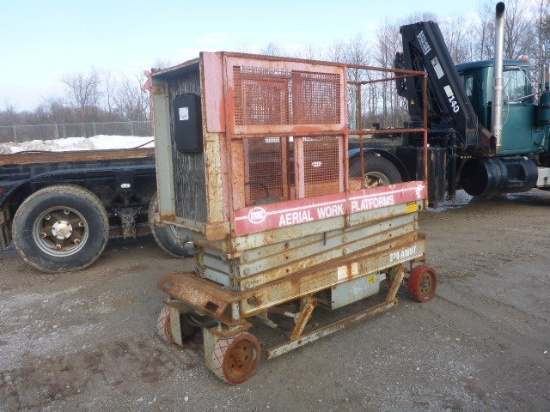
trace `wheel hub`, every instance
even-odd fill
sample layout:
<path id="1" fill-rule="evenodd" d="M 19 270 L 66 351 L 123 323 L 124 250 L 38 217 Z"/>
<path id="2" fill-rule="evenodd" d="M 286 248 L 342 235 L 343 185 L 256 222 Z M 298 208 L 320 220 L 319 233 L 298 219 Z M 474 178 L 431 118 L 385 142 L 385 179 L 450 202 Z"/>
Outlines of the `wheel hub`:
<path id="1" fill-rule="evenodd" d="M 86 243 L 88 238 L 88 227 L 84 218 L 78 210 L 67 207 L 52 207 L 41 214 L 36 221 L 33 230 L 33 236 L 37 245 L 41 251 L 50 256 L 66 257 L 76 253 L 82 249 Z"/>
<path id="2" fill-rule="evenodd" d="M 232 346 L 228 352 L 228 356 L 226 362 L 227 372 L 231 374 L 234 377 L 246 376 L 248 372 L 255 360 L 254 350 L 253 346 L 248 341 L 244 340 L 235 345 Z"/>
<path id="3" fill-rule="evenodd" d="M 260 342 L 252 335 L 245 332 L 231 338 L 223 338 L 219 339 L 213 348 L 211 355 L 212 364 L 211 369 L 219 378 L 231 384 L 238 384 L 243 382 L 250 378 L 254 372 L 258 364 L 260 356 Z"/>
<path id="4" fill-rule="evenodd" d="M 235 363 L 238 365 L 236 366 L 242 367 L 247 361 L 248 356 L 244 354 L 240 354 L 235 357 Z"/>
<path id="5" fill-rule="evenodd" d="M 373 171 L 374 172 L 369 172 L 365 174 L 364 178 L 364 182 L 365 188 L 372 188 L 380 186 L 389 185 L 390 183 L 388 177 L 383 174 L 382 173 Z"/>
<path id="6" fill-rule="evenodd" d="M 421 285 L 421 288 L 423 292 L 428 290 L 430 287 L 431 282 L 430 281 L 429 277 L 426 276 L 423 281 Z"/>
<path id="7" fill-rule="evenodd" d="M 421 265 L 414 268 L 411 273 L 408 280 L 408 286 L 409 294 L 416 300 L 422 303 L 429 302 L 435 294 L 437 288 L 438 280 L 437 272 L 431 266 Z"/>
<path id="8" fill-rule="evenodd" d="M 60 240 L 63 240 L 69 238 L 72 234 L 73 230 L 72 225 L 67 221 L 63 220 L 55 222 L 52 226 L 52 235 L 56 238 Z"/>

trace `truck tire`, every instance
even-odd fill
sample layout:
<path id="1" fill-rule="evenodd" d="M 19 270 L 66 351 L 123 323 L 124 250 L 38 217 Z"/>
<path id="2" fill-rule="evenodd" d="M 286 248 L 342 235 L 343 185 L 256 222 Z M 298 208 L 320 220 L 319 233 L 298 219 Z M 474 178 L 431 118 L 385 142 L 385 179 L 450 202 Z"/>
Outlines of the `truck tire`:
<path id="1" fill-rule="evenodd" d="M 182 242 L 175 232 L 173 227 L 170 225 L 155 225 L 155 213 L 158 212 L 158 207 L 157 194 L 155 193 L 150 202 L 148 213 L 148 218 L 151 231 L 155 240 L 159 247 L 167 253 L 175 257 L 181 258 L 184 257 L 192 257 L 193 255 L 192 251 L 193 247 L 192 242 Z"/>
<path id="2" fill-rule="evenodd" d="M 402 178 L 400 173 L 396 167 L 388 160 L 380 156 L 374 155 L 368 155 L 364 157 L 365 170 L 364 179 L 364 187 L 369 188 L 394 184 L 402 182 Z M 361 177 L 361 162 L 360 158 L 356 158 L 352 163 L 350 167 L 350 177 L 354 178 Z"/>
<path id="3" fill-rule="evenodd" d="M 105 248 L 109 237 L 109 224 L 107 212 L 99 199 L 90 191 L 75 185 L 59 185 L 42 189 L 29 196 L 20 206 L 14 216 L 12 232 L 13 241 L 18 252 L 27 263 L 38 270 L 51 273 L 82 269 L 87 267 L 96 261 Z"/>

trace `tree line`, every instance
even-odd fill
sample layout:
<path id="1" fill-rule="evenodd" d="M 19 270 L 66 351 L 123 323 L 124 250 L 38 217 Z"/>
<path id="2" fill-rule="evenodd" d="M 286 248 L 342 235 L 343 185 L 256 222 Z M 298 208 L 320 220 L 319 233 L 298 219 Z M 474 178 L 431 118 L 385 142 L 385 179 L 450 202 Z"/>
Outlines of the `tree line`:
<path id="1" fill-rule="evenodd" d="M 347 40 L 336 41 L 321 49 L 307 48 L 291 51 L 272 43 L 257 52 L 261 54 L 334 61 L 354 64 L 389 68 L 393 66 L 395 55 L 402 47 L 398 27 L 412 22 L 430 20 L 438 22 L 450 53 L 455 63 L 493 58 L 494 40 L 494 1 L 486 0 L 472 16 L 440 17 L 430 13 L 412 15 L 401 21 L 385 20 L 379 24 L 374 37 L 367 38 L 360 34 Z M 117 76 L 107 71 L 101 72 L 93 68 L 87 73 L 75 72 L 64 75 L 61 80 L 64 86 L 64 96 L 47 97 L 32 111 L 18 111 L 7 103 L 0 111 L 0 125 L 29 124 L 109 122 L 122 121 L 142 121 L 150 119 L 150 103 L 148 94 L 140 89 L 146 80 L 144 75 L 128 76 Z M 533 85 L 537 84 L 541 66 L 550 64 L 550 0 L 511 0 L 506 3 L 505 43 L 505 59 L 528 58 L 532 65 Z M 406 108 L 403 101 L 394 93 L 392 82 L 382 82 L 365 91 L 365 105 L 373 114 L 365 121 L 381 123 L 382 127 L 389 127 L 406 116 Z M 360 76 L 369 76 L 368 72 L 356 72 L 357 80 L 364 80 Z M 240 51 L 251 52 L 245 46 Z M 159 67 L 167 65 L 157 62 Z"/>
<path id="2" fill-rule="evenodd" d="M 93 67 L 88 73 L 74 72 L 63 75 L 61 79 L 64 91 L 63 95 L 43 98 L 41 103 L 32 111 L 18 111 L 6 101 L 4 109 L 0 111 L 0 125 L 6 126 L 13 125 L 37 125 L 55 123 L 65 124 L 76 123 L 135 121 L 149 120 L 150 111 L 149 96 L 141 91 L 141 86 L 145 81 L 145 75 L 129 76 L 122 75 L 116 76 L 109 72 L 100 72 Z"/>
<path id="3" fill-rule="evenodd" d="M 285 54 L 292 56 L 387 68 L 393 67 L 396 53 L 402 49 L 399 27 L 419 21 L 434 21 L 438 23 L 452 59 L 456 64 L 472 61 L 494 59 L 495 25 L 495 0 L 485 0 L 472 15 L 440 18 L 432 13 L 415 14 L 399 21 L 385 20 L 379 24 L 374 37 L 368 39 L 359 34 L 350 39 L 335 42 L 321 51 L 309 48 Z M 505 59 L 513 60 L 528 59 L 531 64 L 531 80 L 534 90 L 538 90 L 541 69 L 545 64 L 547 72 L 550 65 L 550 0 L 508 0 L 506 4 L 505 29 Z M 384 128 L 401 126 L 407 117 L 406 102 L 396 94 L 393 82 L 379 82 L 365 88 L 362 93 L 363 117 L 363 124 L 379 123 Z M 374 80 L 375 73 L 363 71 L 352 71 L 347 75 L 354 80 Z M 286 51 L 274 44 L 269 44 L 261 54 L 283 55 Z M 353 120 L 353 107 L 349 116 Z M 355 93 L 352 87 L 347 93 Z"/>

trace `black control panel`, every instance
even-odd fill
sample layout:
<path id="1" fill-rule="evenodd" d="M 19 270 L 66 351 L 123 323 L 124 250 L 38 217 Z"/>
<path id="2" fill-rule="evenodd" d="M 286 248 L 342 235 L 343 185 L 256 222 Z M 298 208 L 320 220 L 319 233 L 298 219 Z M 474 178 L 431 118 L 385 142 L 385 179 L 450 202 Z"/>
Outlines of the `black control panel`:
<path id="1" fill-rule="evenodd" d="M 202 152 L 203 144 L 201 108 L 200 96 L 190 93 L 177 96 L 173 101 L 174 136 L 176 148 L 179 152 L 190 153 L 198 153 Z"/>

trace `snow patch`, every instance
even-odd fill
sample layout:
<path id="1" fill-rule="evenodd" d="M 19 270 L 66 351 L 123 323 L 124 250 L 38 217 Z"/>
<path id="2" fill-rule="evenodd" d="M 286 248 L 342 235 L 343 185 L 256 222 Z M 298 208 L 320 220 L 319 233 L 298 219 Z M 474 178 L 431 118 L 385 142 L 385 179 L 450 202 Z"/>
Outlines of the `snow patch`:
<path id="1" fill-rule="evenodd" d="M 73 137 L 61 139 L 49 140 L 36 140 L 18 143 L 12 142 L 0 144 L 0 154 L 11 154 L 26 151 L 49 151 L 53 152 L 66 151 L 93 150 L 126 149 L 137 148 L 137 147 L 150 148 L 154 147 L 154 137 L 150 136 L 124 136 L 102 135 L 98 135 L 89 138 L 83 137 Z"/>

